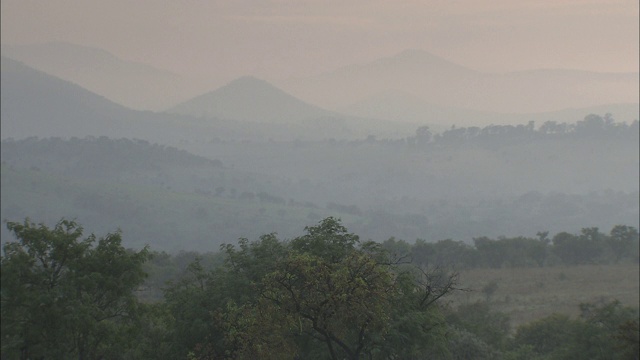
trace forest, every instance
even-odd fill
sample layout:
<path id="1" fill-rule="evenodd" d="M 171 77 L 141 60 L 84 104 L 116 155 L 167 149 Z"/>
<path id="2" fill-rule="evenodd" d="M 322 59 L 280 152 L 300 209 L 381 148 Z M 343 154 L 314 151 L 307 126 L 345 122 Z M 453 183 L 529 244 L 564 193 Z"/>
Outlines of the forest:
<path id="1" fill-rule="evenodd" d="M 335 218 L 328 217 L 306 228 L 303 235 L 283 240 L 273 233 L 262 234 L 257 240 L 241 239 L 235 243 L 222 244 L 218 252 L 169 254 L 152 248 L 128 249 L 121 244 L 125 235 L 118 231 L 101 236 L 85 235 L 82 225 L 65 218 L 52 227 L 28 220 L 6 223 L 15 240 L 4 243 L 2 259 L 2 359 L 66 358 L 97 359 L 171 358 L 176 359 L 469 359 L 631 359 L 639 357 L 638 307 L 609 298 L 576 304 L 576 316 L 556 312 L 513 327 L 510 317 L 493 306 L 498 283 L 492 282 L 480 288 L 463 286 L 464 269 L 504 268 L 510 271 L 520 268 L 560 268 L 567 272 L 578 265 L 600 266 L 597 271 L 623 263 L 629 269 L 616 275 L 627 279 L 628 273 L 638 273 L 638 228 L 618 224 L 607 235 L 596 228 L 585 228 L 579 233 L 538 234 L 538 238 L 476 238 L 473 245 L 448 240 L 431 243 L 420 241 L 412 244 L 392 238 L 380 243 L 362 240 Z M 481 300 L 462 302 L 451 301 L 457 294 L 481 293 Z"/>

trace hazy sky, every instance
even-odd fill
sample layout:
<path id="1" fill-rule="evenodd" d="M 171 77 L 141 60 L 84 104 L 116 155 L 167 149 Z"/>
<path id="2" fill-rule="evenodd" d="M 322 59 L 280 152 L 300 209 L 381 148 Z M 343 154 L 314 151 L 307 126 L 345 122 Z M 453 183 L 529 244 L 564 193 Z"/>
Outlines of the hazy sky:
<path id="1" fill-rule="evenodd" d="M 230 79 L 247 73 L 269 78 L 312 75 L 355 63 L 362 63 L 389 56 L 409 48 L 426 50 L 453 61 L 480 70 L 502 71 L 538 68 L 569 68 L 600 71 L 637 72 L 639 64 L 639 0 L 415 0 L 230 0 L 226 1 L 166 0 L 51 0 L 47 1 L 1 0 L 1 42 L 9 44 L 63 41 L 102 48 L 122 58 L 146 63 L 178 73 Z"/>

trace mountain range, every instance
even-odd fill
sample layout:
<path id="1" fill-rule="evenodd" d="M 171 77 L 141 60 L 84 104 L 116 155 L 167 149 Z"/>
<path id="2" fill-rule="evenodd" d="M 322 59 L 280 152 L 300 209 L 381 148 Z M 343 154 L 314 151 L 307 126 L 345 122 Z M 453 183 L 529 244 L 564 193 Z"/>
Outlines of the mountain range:
<path id="1" fill-rule="evenodd" d="M 158 239 L 166 245 L 198 244 L 204 248 L 212 233 L 221 241 L 256 235 L 252 231 L 282 231 L 343 209 L 356 230 L 368 229 L 367 238 L 384 240 L 390 236 L 463 239 L 480 234 L 490 236 L 592 226 L 608 227 L 619 222 L 637 224 L 638 144 L 631 127 L 612 125 L 613 132 L 598 137 L 545 134 L 524 127 L 496 126 L 490 129 L 500 142 L 488 137 L 464 140 L 465 136 L 481 129 L 455 128 L 446 134 L 431 126 L 431 130 L 447 141 L 421 144 L 415 131 L 418 126 L 469 119 L 470 123 L 491 120 L 500 125 L 519 116 L 538 122 L 556 115 L 561 122 L 574 123 L 593 110 L 598 113 L 611 112 L 617 121 L 625 121 L 610 106 L 528 114 L 501 114 L 431 103 L 408 91 L 394 97 L 380 93 L 374 115 L 393 110 L 392 104 L 405 102 L 395 110 L 418 109 L 391 117 L 403 121 L 413 114 L 416 123 L 383 122 L 370 117 L 353 117 L 326 110 L 296 97 L 296 93 L 251 77 L 242 78 L 202 96 L 203 102 L 184 102 L 183 114 L 133 110 L 73 83 L 2 56 L 0 100 L 1 135 L 4 147 L 31 136 L 69 138 L 86 136 L 137 139 L 180 148 L 222 163 L 207 172 L 195 166 L 187 172 L 177 166 L 167 171 L 144 155 L 155 146 L 132 140 L 88 139 L 87 143 L 110 144 L 89 153 L 76 139 L 23 140 L 28 149 L 39 143 L 43 152 L 55 145 L 65 161 L 35 154 L 31 165 L 24 161 L 25 151 L 14 149 L 15 158 L 3 164 L 3 216 L 56 219 L 63 215 L 93 216 L 94 224 L 127 224 L 135 239 Z M 460 76 L 460 83 L 478 75 L 442 61 L 441 66 Z M 70 171 L 81 167 L 96 177 L 83 181 L 71 175 Z M 619 105 L 637 118 L 637 104 Z M 116 157 L 107 161 L 111 167 L 95 159 L 103 153 Z M 408 132 L 384 137 L 382 129 Z M 119 183 L 109 185 L 106 174 Z M 366 111 L 352 106 L 350 112 Z M 410 63 L 416 54 L 406 54 Z M 117 173 L 127 167 L 135 171 Z M 87 157 L 77 162 L 75 155 Z M 166 160 L 162 152 L 157 159 Z"/>
<path id="2" fill-rule="evenodd" d="M 638 118 L 638 103 L 633 101 L 581 107 L 568 106 L 560 110 L 543 112 L 515 113 L 492 111 L 480 111 L 462 106 L 450 106 L 428 101 L 411 92 L 411 87 L 397 91 L 381 92 L 333 111 L 314 105 L 295 96 L 290 91 L 250 76 L 240 78 L 224 86 L 171 107 L 164 112 L 136 111 L 111 100 L 102 93 L 96 93 L 69 81 L 32 68 L 24 63 L 2 56 L 2 123 L 3 137 L 99 135 L 137 137 L 158 141 L 162 139 L 176 141 L 175 133 L 184 140 L 220 138 L 249 139 L 289 139 L 357 138 L 371 135 L 396 138 L 411 135 L 418 126 L 429 125 L 435 131 L 441 131 L 453 125 L 470 126 L 482 126 L 492 124 L 521 124 L 533 120 L 540 124 L 546 121 L 570 122 L 580 120 L 589 113 L 604 114 L 610 112 L 617 121 L 631 121 Z M 368 67 L 354 66 L 332 74 L 336 86 L 327 93 L 342 93 L 349 85 L 343 82 L 350 78 L 367 79 L 361 75 L 371 71 L 387 75 L 378 79 L 369 78 L 363 86 L 374 89 L 378 81 L 385 81 L 390 85 L 403 79 L 409 81 L 414 74 L 420 74 L 423 79 L 431 72 L 434 80 L 444 83 L 449 79 L 460 84 L 485 75 L 451 63 L 427 53 L 414 51 L 373 63 Z M 556 76 L 577 84 L 590 76 L 606 81 L 617 78 L 624 84 L 633 83 L 633 78 L 627 74 L 598 74 L 560 71 Z M 99 51 L 90 56 L 86 52 L 83 63 L 93 64 L 106 55 Z M 503 77 L 534 76 L 536 72 L 507 75 Z M 319 83 L 310 80 L 309 88 Z M 604 96 L 616 97 L 605 92 Z M 82 62 L 74 59 L 73 64 Z"/>
<path id="3" fill-rule="evenodd" d="M 99 133 L 106 135 L 114 134 L 121 126 L 129 126 L 121 121 L 134 118 L 130 115 L 135 112 L 87 90 L 79 86 L 31 68 L 17 61 L 2 56 L 0 77 L 1 85 L 1 124 L 3 138 L 10 136 L 18 138 L 30 136 L 81 136 Z"/>
<path id="4" fill-rule="evenodd" d="M 435 106 L 498 113 L 537 113 L 618 103 L 638 103 L 639 83 L 638 73 L 603 73 L 558 69 L 548 69 L 502 73 L 484 73 L 461 66 L 425 51 L 409 50 L 391 57 L 364 64 L 349 66 L 319 76 L 288 81 L 280 84 L 283 88 L 307 101 L 327 108 L 341 110 L 352 108 L 356 104 L 360 104 L 358 115 L 376 113 L 374 108 L 362 109 L 364 103 L 379 104 L 381 100 L 390 103 L 392 99 L 411 97 L 421 102 Z M 401 108 L 401 103 L 389 104 Z"/>
<path id="5" fill-rule="evenodd" d="M 225 97 L 233 106 L 222 107 L 228 111 L 205 117 L 187 115 L 190 111 L 183 109 L 185 114 L 132 110 L 70 82 L 37 70 L 10 58 L 2 57 L 1 82 L 1 118 L 2 138 L 13 137 L 17 139 L 33 136 L 46 137 L 53 136 L 66 137 L 102 136 L 136 138 L 175 145 L 188 142 L 209 141 L 213 139 L 254 140 L 293 140 L 319 140 L 329 138 L 360 138 L 368 135 L 389 136 L 405 136 L 412 133 L 415 128 L 413 124 L 395 123 L 343 116 L 302 102 L 261 80 L 250 78 L 241 79 L 206 96 L 213 103 L 224 104 Z M 254 110 L 250 109 L 262 98 L 264 106 Z M 248 118 L 253 113 L 257 118 Z"/>
<path id="6" fill-rule="evenodd" d="M 266 81 L 246 76 L 213 90 L 205 79 L 191 79 L 146 65 L 121 59 L 103 50 L 66 43 L 48 43 L 32 45 L 2 45 L 2 55 L 18 60 L 29 66 L 81 86 L 114 102 L 133 109 L 149 110 L 261 123 L 290 123 L 302 120 L 352 117 L 434 125 L 447 127 L 453 124 L 484 125 L 495 123 L 519 123 L 535 118 L 540 121 L 557 119 L 558 114 L 572 116 L 568 121 L 578 120 L 593 111 L 613 113 L 617 120 L 631 121 L 638 118 L 639 73 L 604 73 L 559 69 L 548 69 L 502 73 L 485 73 L 459 65 L 426 51 L 410 50 L 368 63 L 351 65 L 322 75 L 298 79 L 285 79 Z"/>
<path id="7" fill-rule="evenodd" d="M 158 69 L 146 64 L 124 60 L 104 50 L 95 48 L 62 42 L 49 43 L 22 45 L 1 45 L 2 55 L 19 61 L 33 68 L 66 80 L 132 109 L 143 110 L 163 110 L 172 105 L 188 99 L 206 90 L 205 80 L 190 78 L 164 70 Z"/>

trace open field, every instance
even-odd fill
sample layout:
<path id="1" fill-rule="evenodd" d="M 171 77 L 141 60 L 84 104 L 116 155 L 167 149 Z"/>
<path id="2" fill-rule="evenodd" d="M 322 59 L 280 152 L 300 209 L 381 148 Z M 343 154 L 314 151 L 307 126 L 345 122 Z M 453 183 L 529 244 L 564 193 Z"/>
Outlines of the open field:
<path id="1" fill-rule="evenodd" d="M 640 277 L 638 264 L 623 264 L 621 265 L 590 265 L 567 267 L 563 266 L 539 268 L 476 269 L 460 272 L 460 280 L 462 287 L 473 290 L 459 293 L 451 298 L 453 305 L 479 301 L 489 301 L 493 309 L 510 315 L 513 329 L 520 325 L 556 313 L 578 316 L 580 303 L 616 300 L 619 300 L 623 305 L 637 307 L 640 300 Z M 481 290 L 493 282 L 497 285 L 496 291 L 489 296 Z"/>

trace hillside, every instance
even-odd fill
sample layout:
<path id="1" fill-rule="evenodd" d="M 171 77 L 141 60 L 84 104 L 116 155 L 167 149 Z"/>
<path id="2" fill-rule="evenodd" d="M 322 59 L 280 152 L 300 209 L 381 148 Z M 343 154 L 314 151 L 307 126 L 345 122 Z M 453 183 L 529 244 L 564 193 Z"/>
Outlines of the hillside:
<path id="1" fill-rule="evenodd" d="M 597 138 L 588 132 L 580 139 L 579 134 L 522 136 L 520 128 L 490 129 L 494 134 L 461 140 L 473 130 L 458 129 L 436 135 L 432 144 L 418 144 L 415 138 L 394 142 L 371 139 L 349 142 L 266 142 L 222 141 L 192 146 L 207 158 L 197 157 L 180 150 L 136 140 L 97 138 L 3 140 L 2 145 L 2 219 L 18 220 L 29 215 L 35 221 L 53 222 L 62 217 L 77 217 L 88 229 L 107 230 L 109 224 L 119 224 L 136 245 L 148 243 L 166 250 L 185 248 L 206 251 L 217 249 L 220 243 L 275 231 L 285 238 L 299 231 L 299 226 L 329 216 L 339 217 L 365 239 L 383 241 L 392 236 L 410 241 L 420 238 L 432 241 L 448 238 L 470 242 L 473 236 L 532 236 L 541 231 L 578 231 L 584 227 L 596 226 L 606 231 L 616 224 L 637 225 L 638 214 L 637 171 L 637 140 L 627 127 L 613 126 L 619 132 Z M 589 153 L 589 162 L 579 160 Z M 180 248 L 173 243 L 180 238 Z M 152 234 L 144 230 L 159 229 Z"/>
<path id="2" fill-rule="evenodd" d="M 130 133 L 135 124 L 137 113 L 76 85 L 28 67 L 16 61 L 3 57 L 1 73 L 1 116 L 2 136 L 20 138 L 30 136 L 65 136 L 112 135 Z"/>
<path id="3" fill-rule="evenodd" d="M 484 73 L 460 66 L 428 52 L 415 50 L 403 52 L 394 56 L 363 64 L 357 64 L 314 77 L 288 81 L 281 86 L 301 98 L 329 109 L 341 109 L 383 94 L 406 93 L 430 105 L 502 113 L 537 113 L 561 110 L 568 108 L 580 108 L 613 103 L 638 103 L 639 73 L 601 73 L 560 69 L 545 69 L 505 73 Z"/>
<path id="4" fill-rule="evenodd" d="M 336 118 L 333 114 L 298 101 L 259 81 L 250 83 L 259 83 L 262 88 L 258 93 L 269 93 L 284 102 L 275 102 L 289 110 L 283 111 L 277 107 L 271 107 L 275 112 L 269 115 L 281 122 L 284 116 L 304 116 L 287 119 L 293 122 L 262 123 L 260 118 L 248 121 L 214 118 L 205 118 L 163 112 L 137 111 L 122 106 L 77 85 L 34 69 L 3 56 L 1 75 L 1 135 L 3 139 L 11 137 L 18 139 L 34 136 L 46 137 L 55 136 L 65 138 L 73 137 L 98 136 L 137 138 L 174 146 L 181 146 L 186 143 L 206 143 L 222 139 L 264 141 L 269 139 L 278 140 L 320 140 L 332 138 L 343 139 L 363 138 L 369 135 L 406 136 L 416 128 L 411 124 L 403 124 L 359 118 Z M 248 106 L 244 111 L 239 104 L 241 111 L 253 116 L 259 113 Z"/>
<path id="5" fill-rule="evenodd" d="M 233 241 L 240 237 L 255 236 L 276 230 L 285 236 L 300 230 L 301 224 L 328 214 L 326 210 L 294 202 L 269 194 L 263 184 L 274 182 L 274 178 L 229 169 L 220 162 L 193 155 L 181 150 L 139 140 L 113 139 L 103 137 L 63 140 L 58 138 L 44 139 L 29 138 L 21 141 L 2 141 L 1 202 L 2 219 L 12 221 L 27 217 L 48 223 L 64 217 L 80 220 L 89 231 L 102 232 L 116 224 L 127 234 L 128 245 L 139 248 L 148 243 L 158 249 L 173 251 L 186 249 L 208 251 L 216 250 L 221 243 Z M 3 243 L 8 233 L 3 229 Z"/>
<path id="6" fill-rule="evenodd" d="M 124 60 L 104 50 L 80 45 L 62 42 L 47 43 L 24 45 L 2 45 L 2 56 L 9 57 L 48 74 L 67 80 L 124 106 L 140 110 L 161 110 L 178 103 L 202 91 L 204 85 L 201 80 L 185 78 L 177 74 L 141 63 Z"/>
<path id="7" fill-rule="evenodd" d="M 336 117 L 339 115 L 304 102 L 288 94 L 265 81 L 252 77 L 244 77 L 235 80 L 228 84 L 214 91 L 202 95 L 171 108 L 167 112 L 202 117 L 211 117 L 263 123 L 289 123 L 312 119 Z"/>

